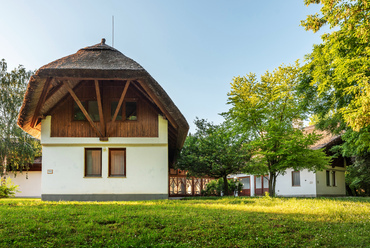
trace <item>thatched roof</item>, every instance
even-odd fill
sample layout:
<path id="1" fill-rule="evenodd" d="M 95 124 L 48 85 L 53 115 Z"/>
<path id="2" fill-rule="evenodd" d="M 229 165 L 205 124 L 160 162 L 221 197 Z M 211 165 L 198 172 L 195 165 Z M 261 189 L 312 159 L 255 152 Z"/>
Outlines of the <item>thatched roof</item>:
<path id="1" fill-rule="evenodd" d="M 45 84 L 48 80 L 51 81 L 50 91 L 54 90 L 52 97 L 47 97 L 44 103 L 40 106 L 39 115 L 45 115 L 64 97 L 69 93 L 60 83 L 64 79 L 68 79 L 71 83 L 73 87 L 83 80 L 90 79 L 88 80 L 97 79 L 102 80 L 106 79 L 115 80 L 135 80 L 146 86 L 157 99 L 169 116 L 177 126 L 177 136 L 176 147 L 181 148 L 185 140 L 189 127 L 187 121 L 165 91 L 147 71 L 135 61 L 127 57 L 117 50 L 105 44 L 104 38 L 101 43 L 78 50 L 77 53 L 67 56 L 52 62 L 40 68 L 30 79 L 18 119 L 18 125 L 25 131 L 37 138 L 40 138 L 40 126 L 31 127 L 31 122 L 43 93 Z"/>
<path id="2" fill-rule="evenodd" d="M 315 124 L 304 128 L 304 132 L 308 134 L 311 133 L 316 132 L 314 133 L 322 135 L 321 139 L 317 141 L 314 145 L 310 146 L 310 150 L 311 149 L 315 150 L 323 148 L 330 147 L 335 144 L 341 141 L 341 135 L 334 135 L 327 131 L 325 131 L 319 130 L 315 128 Z"/>

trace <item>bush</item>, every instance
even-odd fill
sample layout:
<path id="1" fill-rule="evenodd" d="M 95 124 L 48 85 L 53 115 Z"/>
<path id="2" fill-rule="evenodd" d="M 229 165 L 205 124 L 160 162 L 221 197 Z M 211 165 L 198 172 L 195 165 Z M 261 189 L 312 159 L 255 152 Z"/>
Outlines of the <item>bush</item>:
<path id="1" fill-rule="evenodd" d="M 5 198 L 14 197 L 15 193 L 20 192 L 19 190 L 18 192 L 18 185 L 14 185 L 11 180 L 10 178 L 4 179 L 5 178 L 1 178 L 0 181 L 0 198 Z"/>
<path id="2" fill-rule="evenodd" d="M 225 194 L 225 190 L 223 190 L 224 185 L 223 184 L 223 180 L 221 177 L 220 179 L 211 181 L 206 185 L 206 189 L 201 192 L 203 196 L 220 196 L 222 190 Z M 228 188 L 231 196 L 232 195 L 233 195 L 235 190 L 237 187 L 237 182 L 238 184 L 238 192 L 240 193 L 241 189 L 242 191 L 243 184 L 237 180 L 232 179 L 228 180 Z"/>

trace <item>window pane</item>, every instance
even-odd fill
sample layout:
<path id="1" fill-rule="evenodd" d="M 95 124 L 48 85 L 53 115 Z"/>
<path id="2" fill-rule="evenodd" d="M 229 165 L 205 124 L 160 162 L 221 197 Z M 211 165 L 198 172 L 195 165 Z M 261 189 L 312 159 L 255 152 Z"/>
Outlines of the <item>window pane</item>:
<path id="1" fill-rule="evenodd" d="M 240 181 L 243 185 L 243 189 L 250 189 L 250 178 L 248 177 L 246 178 L 241 178 Z"/>
<path id="2" fill-rule="evenodd" d="M 95 121 L 99 121 L 99 114 L 98 105 L 97 101 L 88 101 L 88 113 L 92 120 Z"/>
<path id="3" fill-rule="evenodd" d="M 326 185 L 329 186 L 330 186 L 330 171 L 326 171 Z"/>
<path id="4" fill-rule="evenodd" d="M 73 120 L 86 120 L 86 117 L 85 116 L 79 107 L 76 102 L 74 102 L 73 113 Z M 86 102 L 83 101 L 81 102 L 85 109 L 86 109 Z"/>
<path id="5" fill-rule="evenodd" d="M 116 149 L 112 150 L 110 150 L 110 176 L 125 176 L 125 149 L 116 150 Z"/>
<path id="6" fill-rule="evenodd" d="M 270 188 L 269 187 L 269 181 L 267 176 L 263 176 L 263 187 L 266 189 Z"/>
<path id="7" fill-rule="evenodd" d="M 335 171 L 332 171 L 332 185 L 335 186 L 336 186 L 336 176 Z"/>
<path id="8" fill-rule="evenodd" d="M 126 112 L 126 120 L 137 120 L 137 106 L 136 102 L 126 102 L 126 110 L 125 108 Z"/>
<path id="9" fill-rule="evenodd" d="M 256 188 L 261 188 L 262 186 L 262 184 L 261 177 L 257 177 L 255 178 L 256 182 Z"/>
<path id="10" fill-rule="evenodd" d="M 300 186 L 300 171 L 295 171 L 293 172 L 292 173 L 292 177 L 293 175 L 292 182 L 292 186 Z"/>
<path id="11" fill-rule="evenodd" d="M 86 166 L 85 176 L 101 176 L 101 149 L 87 149 L 85 150 L 86 158 L 85 164 L 86 162 L 85 168 Z"/>
<path id="12" fill-rule="evenodd" d="M 118 102 L 114 101 L 116 102 L 111 102 L 111 119 L 113 119 L 114 114 L 118 105 Z M 116 120 L 122 120 L 122 104 L 121 107 L 116 118 Z"/>

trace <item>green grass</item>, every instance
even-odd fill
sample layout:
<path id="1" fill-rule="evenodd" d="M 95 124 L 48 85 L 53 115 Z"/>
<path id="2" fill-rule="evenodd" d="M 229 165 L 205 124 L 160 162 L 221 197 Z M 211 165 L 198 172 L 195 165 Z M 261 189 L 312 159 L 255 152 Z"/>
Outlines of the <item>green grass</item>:
<path id="1" fill-rule="evenodd" d="M 0 199 L 0 247 L 283 247 L 370 247 L 370 198 L 324 198 L 312 199 L 278 198 L 273 199 L 265 197 L 257 198 L 241 197 L 237 198 L 227 197 L 223 198 L 195 198 L 183 200 L 167 200 L 132 202 L 43 202 L 38 199 Z"/>

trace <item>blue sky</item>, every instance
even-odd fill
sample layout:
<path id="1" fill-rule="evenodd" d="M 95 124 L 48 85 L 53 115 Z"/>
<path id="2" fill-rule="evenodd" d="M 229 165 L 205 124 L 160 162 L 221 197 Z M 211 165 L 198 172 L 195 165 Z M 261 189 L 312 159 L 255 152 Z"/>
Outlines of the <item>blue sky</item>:
<path id="1" fill-rule="evenodd" d="M 320 33 L 313 34 L 304 30 L 299 24 L 307 15 L 318 12 L 320 6 L 305 6 L 302 0 L 260 0 L 256 1 L 244 0 L 223 1 L 219 0 L 184 0 L 86 1 L 77 0 L 51 1 L 36 1 L 0 0 L 1 11 L 0 18 L 1 27 L 0 48 L 0 58 L 5 58 L 8 63 L 8 69 L 12 69 L 20 64 L 31 70 L 37 69 L 50 62 L 76 52 L 80 48 L 100 43 L 101 38 L 106 38 L 107 44 L 112 45 L 112 14 L 115 20 L 114 47 L 143 66 L 161 85 L 184 115 L 189 123 L 191 132 L 196 131 L 193 123 L 194 117 L 204 118 L 219 124 L 223 120 L 219 113 L 228 111 L 227 94 L 233 77 L 253 72 L 260 76 L 267 70 L 271 71 L 282 63 L 291 64 L 298 59 L 302 60 L 311 50 L 313 45 L 321 42 Z"/>

